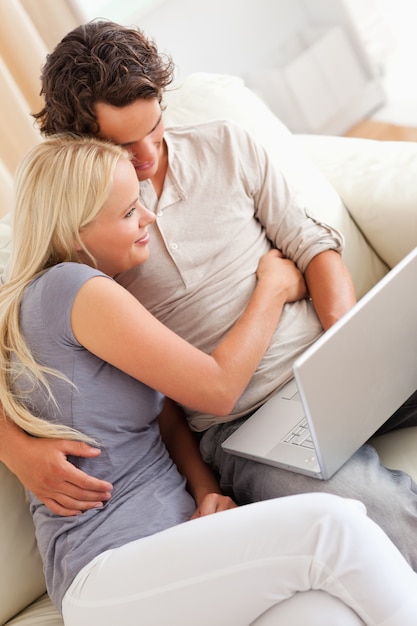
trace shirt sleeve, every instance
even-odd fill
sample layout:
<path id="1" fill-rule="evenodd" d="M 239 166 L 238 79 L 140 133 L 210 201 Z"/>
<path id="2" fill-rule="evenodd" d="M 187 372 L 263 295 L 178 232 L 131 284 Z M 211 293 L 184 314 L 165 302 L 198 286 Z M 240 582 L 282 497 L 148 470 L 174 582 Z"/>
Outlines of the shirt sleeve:
<path id="1" fill-rule="evenodd" d="M 342 234 L 337 230 L 329 225 L 319 221 L 310 214 L 305 202 L 288 183 L 283 174 L 271 161 L 263 147 L 248 139 L 252 153 L 253 173 L 252 190 L 255 206 L 255 215 L 264 228 L 268 237 L 275 247 L 281 250 L 284 255 L 294 261 L 303 273 L 312 259 L 318 254 L 330 249 L 342 252 L 344 243 Z"/>

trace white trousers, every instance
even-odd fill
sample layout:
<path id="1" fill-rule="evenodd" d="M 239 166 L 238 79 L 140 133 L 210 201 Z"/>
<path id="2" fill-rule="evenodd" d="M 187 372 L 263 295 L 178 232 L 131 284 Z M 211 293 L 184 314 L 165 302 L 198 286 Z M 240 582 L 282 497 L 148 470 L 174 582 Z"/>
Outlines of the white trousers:
<path id="1" fill-rule="evenodd" d="M 379 527 L 367 517 L 362 504 L 333 495 L 316 493 L 292 496 L 248 505 L 185 523 L 102 554 L 80 572 L 64 596 L 63 615 L 66 626 L 113 626 L 118 623 L 128 626 L 236 626 L 278 624 L 279 603 L 286 604 L 296 593 L 314 589 L 323 591 L 346 605 L 346 615 L 356 615 L 367 625 L 392 626 L 417 626 L 417 576 Z M 333 619 L 333 626 L 359 622 L 344 621 Z M 303 625 L 309 624 L 309 614 L 304 613 Z M 326 623 L 323 614 L 320 623 Z"/>

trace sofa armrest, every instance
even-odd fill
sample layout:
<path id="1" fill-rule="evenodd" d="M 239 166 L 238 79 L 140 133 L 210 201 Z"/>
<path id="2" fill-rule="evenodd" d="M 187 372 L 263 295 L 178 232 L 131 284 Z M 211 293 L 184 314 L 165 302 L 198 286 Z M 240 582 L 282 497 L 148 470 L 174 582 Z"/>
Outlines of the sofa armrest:
<path id="1" fill-rule="evenodd" d="M 35 537 L 35 532 L 24 489 L 15 476 L 8 470 L 4 464 L 0 462 L 0 562 L 2 566 L 0 572 L 0 625 L 5 623 L 45 593 L 46 588 L 41 559 L 38 550 Z"/>

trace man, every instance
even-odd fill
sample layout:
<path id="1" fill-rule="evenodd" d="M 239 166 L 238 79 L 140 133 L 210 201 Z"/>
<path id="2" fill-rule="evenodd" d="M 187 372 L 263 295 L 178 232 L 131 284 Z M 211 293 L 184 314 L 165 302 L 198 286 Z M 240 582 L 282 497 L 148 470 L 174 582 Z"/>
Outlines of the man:
<path id="1" fill-rule="evenodd" d="M 44 134 L 67 131 L 97 135 L 127 147 L 132 151 L 143 203 L 158 215 L 152 235 L 151 257 L 147 264 L 118 278 L 160 320 L 201 349 L 210 351 L 235 321 L 253 289 L 258 258 L 273 244 L 296 263 L 303 273 L 312 299 L 286 306 L 268 352 L 231 415 L 221 419 L 186 411 L 191 427 L 200 433 L 200 446 L 205 458 L 219 474 L 224 491 L 232 492 L 239 503 L 302 492 L 327 491 L 365 501 L 369 515 L 376 520 L 417 570 L 417 487 L 406 475 L 398 475 L 383 468 L 374 449 L 364 445 L 330 481 L 320 481 L 223 453 L 220 443 L 258 406 L 291 376 L 291 365 L 296 357 L 355 303 L 352 282 L 340 256 L 342 241 L 339 233 L 311 219 L 263 152 L 246 133 L 232 124 L 216 122 L 164 131 L 161 110 L 163 92 L 172 79 L 172 66 L 140 32 L 106 22 L 96 22 L 78 28 L 67 35 L 48 58 L 41 77 L 46 106 L 36 117 Z M 66 455 L 98 455 L 81 444 L 43 440 L 30 440 L 6 421 L 0 428 L 0 457 L 27 487 L 54 510 L 63 514 L 91 507 L 110 496 L 111 486 L 76 472 L 66 461 Z M 55 468 L 59 469 L 56 480 L 52 475 Z"/>

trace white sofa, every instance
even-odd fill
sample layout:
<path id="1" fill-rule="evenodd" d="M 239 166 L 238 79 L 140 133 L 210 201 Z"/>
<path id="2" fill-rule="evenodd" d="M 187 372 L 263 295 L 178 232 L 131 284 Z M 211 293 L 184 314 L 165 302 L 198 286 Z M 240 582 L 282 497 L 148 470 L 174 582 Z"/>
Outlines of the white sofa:
<path id="1" fill-rule="evenodd" d="M 294 186 L 302 193 L 320 218 L 338 227 L 346 237 L 346 261 L 353 276 L 359 298 L 417 243 L 417 144 L 384 142 L 348 138 L 292 135 L 259 99 L 237 77 L 203 74 L 194 74 L 185 79 L 180 87 L 167 94 L 166 124 L 192 123 L 215 118 L 233 118 L 251 131 L 266 146 L 272 157 L 283 169 Z M 23 488 L 12 474 L 0 463 L 0 624 L 10 626 L 62 626 L 63 622 L 46 595 L 44 578 Z M 321 592 L 301 593 L 277 607 L 256 624 L 326 625 L 361 624 L 357 617 Z M 373 442 L 387 466 L 409 472 L 417 481 L 417 426 L 377 438 Z M 0 222 L 0 265 L 4 265 L 8 254 L 10 238 L 9 215 Z M 167 626 L 180 626 L 173 618 Z"/>

